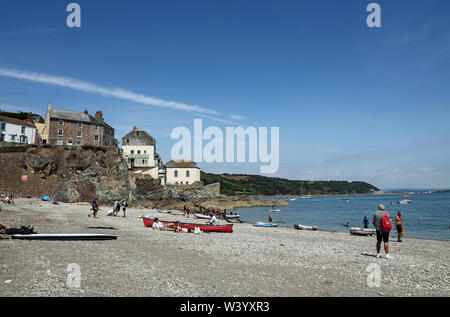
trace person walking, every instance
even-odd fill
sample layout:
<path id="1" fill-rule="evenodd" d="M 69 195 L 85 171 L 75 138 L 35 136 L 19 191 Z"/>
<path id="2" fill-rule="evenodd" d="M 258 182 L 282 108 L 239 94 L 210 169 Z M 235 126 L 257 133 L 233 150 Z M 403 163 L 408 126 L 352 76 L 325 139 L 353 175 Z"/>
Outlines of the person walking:
<path id="1" fill-rule="evenodd" d="M 271 213 L 268 214 L 268 219 L 269 223 L 272 223 L 272 219 L 273 221 Z"/>
<path id="2" fill-rule="evenodd" d="M 93 203 L 92 201 L 92 206 L 91 210 L 93 210 L 93 213 L 91 214 L 88 214 L 89 219 L 91 215 L 93 215 L 93 218 L 98 218 L 97 215 L 99 208 L 99 204 L 96 197 L 95 199 L 94 197 Z"/>
<path id="3" fill-rule="evenodd" d="M 121 217 L 126 217 L 126 210 L 128 206 L 128 204 L 126 200 L 123 200 L 121 205 L 122 205 L 123 216 Z"/>
<path id="4" fill-rule="evenodd" d="M 389 215 L 385 208 L 383 204 L 380 204 L 377 211 L 373 215 L 372 223 L 375 227 L 376 231 L 377 241 L 376 247 L 377 253 L 376 257 L 379 258 L 381 257 L 380 251 L 381 249 L 381 242 L 384 241 L 385 257 L 388 259 L 392 258 L 389 253 L 389 234 L 391 230 L 391 225 Z"/>
<path id="5" fill-rule="evenodd" d="M 397 232 L 398 238 L 398 242 L 402 242 L 402 240 L 401 238 L 404 234 L 402 218 L 402 214 L 401 211 L 399 211 L 395 219 L 395 225 Z"/>

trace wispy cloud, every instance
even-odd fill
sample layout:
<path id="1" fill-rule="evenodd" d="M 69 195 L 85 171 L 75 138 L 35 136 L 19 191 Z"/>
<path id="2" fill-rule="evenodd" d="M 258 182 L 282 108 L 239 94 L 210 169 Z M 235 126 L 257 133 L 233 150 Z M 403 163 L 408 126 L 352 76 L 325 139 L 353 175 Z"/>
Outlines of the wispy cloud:
<path id="1" fill-rule="evenodd" d="M 220 115 L 217 111 L 195 105 L 186 104 L 173 101 L 169 101 L 119 88 L 107 88 L 91 83 L 82 81 L 68 77 L 57 76 L 34 72 L 22 71 L 15 69 L 4 68 L 0 67 L 0 76 L 4 76 L 22 80 L 24 80 L 46 84 L 59 86 L 85 92 L 97 94 L 107 97 L 111 97 L 131 101 L 142 104 L 158 107 L 183 111 L 202 114 L 215 115 Z"/>
<path id="2" fill-rule="evenodd" d="M 243 116 L 235 114 L 231 114 L 229 117 L 234 120 L 241 120 L 245 119 Z"/>

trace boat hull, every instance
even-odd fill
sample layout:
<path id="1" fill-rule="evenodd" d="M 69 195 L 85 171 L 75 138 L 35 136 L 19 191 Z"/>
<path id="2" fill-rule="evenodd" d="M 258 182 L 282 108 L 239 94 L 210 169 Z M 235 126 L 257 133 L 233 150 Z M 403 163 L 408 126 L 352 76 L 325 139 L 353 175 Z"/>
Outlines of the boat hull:
<path id="1" fill-rule="evenodd" d="M 296 229 L 302 230 L 306 230 L 315 231 L 319 229 L 315 226 L 306 226 L 299 224 L 295 224 L 294 227 Z"/>
<path id="2" fill-rule="evenodd" d="M 31 240 L 58 240 L 69 241 L 90 240 L 116 240 L 117 236 L 112 235 L 100 234 L 32 234 L 28 235 L 20 234 L 12 235 L 12 239 Z"/>
<path id="3" fill-rule="evenodd" d="M 364 229 L 356 227 L 353 227 L 349 229 L 349 230 L 352 235 L 368 236 L 372 236 L 377 233 L 375 229 Z"/>
<path id="4" fill-rule="evenodd" d="M 212 225 L 202 224 L 184 223 L 180 223 L 180 227 L 194 230 L 198 227 L 201 231 L 208 232 L 233 233 L 233 224 L 227 225 Z M 152 227 L 154 221 L 153 219 L 143 218 L 144 225 L 147 227 Z M 173 221 L 170 222 L 166 221 L 160 221 L 161 223 L 166 224 L 172 224 L 175 222 Z"/>

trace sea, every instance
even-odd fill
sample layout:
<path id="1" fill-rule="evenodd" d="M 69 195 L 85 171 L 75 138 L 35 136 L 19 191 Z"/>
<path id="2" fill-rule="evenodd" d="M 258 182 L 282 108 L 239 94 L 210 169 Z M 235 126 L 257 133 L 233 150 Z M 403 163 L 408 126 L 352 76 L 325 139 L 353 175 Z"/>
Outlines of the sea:
<path id="1" fill-rule="evenodd" d="M 344 232 L 349 232 L 349 227 L 363 227 L 363 219 L 365 215 L 369 220 L 370 228 L 374 228 L 371 223 L 373 214 L 377 209 L 379 204 L 383 204 L 393 221 L 398 211 L 402 211 L 405 237 L 444 240 L 450 240 L 450 193 L 432 193 L 430 194 L 415 194 L 406 199 L 411 200 L 411 204 L 401 205 L 396 202 L 403 199 L 404 194 L 394 195 L 368 195 L 346 196 L 314 196 L 309 199 L 298 199 L 294 201 L 287 201 L 292 205 L 285 207 L 274 206 L 281 211 L 272 212 L 272 208 L 264 207 L 242 208 L 236 209 L 235 213 L 240 214 L 243 222 L 251 223 L 268 221 L 268 211 L 272 214 L 273 220 L 278 226 L 291 227 L 297 224 L 316 226 L 321 230 Z M 393 229 L 391 236 L 397 234 L 393 224 Z M 274 198 L 287 200 L 287 198 Z M 344 225 L 348 222 L 349 226 Z"/>

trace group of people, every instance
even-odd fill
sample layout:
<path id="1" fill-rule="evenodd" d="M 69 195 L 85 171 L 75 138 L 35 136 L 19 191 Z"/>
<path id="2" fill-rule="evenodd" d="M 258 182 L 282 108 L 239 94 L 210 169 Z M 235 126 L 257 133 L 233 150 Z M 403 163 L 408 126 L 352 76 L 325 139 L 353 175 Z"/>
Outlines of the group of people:
<path id="1" fill-rule="evenodd" d="M 123 200 L 120 202 L 116 200 L 113 208 L 111 211 L 107 212 L 107 216 L 116 216 L 119 214 L 121 207 L 123 212 L 123 216 L 121 217 L 126 217 L 126 210 L 128 206 L 127 200 Z M 99 203 L 96 197 L 92 202 L 91 207 L 92 213 L 88 214 L 88 217 L 98 218 L 99 204 Z"/>
<path id="2" fill-rule="evenodd" d="M 376 230 L 376 235 L 377 239 L 376 248 L 377 253 L 376 257 L 379 258 L 381 257 L 381 243 L 384 243 L 385 256 L 387 259 L 391 258 L 389 251 L 389 237 L 392 226 L 389 214 L 385 209 L 384 205 L 380 204 L 377 211 L 373 214 L 372 223 Z M 402 215 L 401 211 L 399 211 L 395 219 L 394 224 L 397 230 L 397 234 L 398 242 L 402 242 L 401 238 L 404 234 Z"/>
<path id="3" fill-rule="evenodd" d="M 211 214 L 215 215 L 216 218 L 225 219 L 227 215 L 233 215 L 233 212 L 227 212 L 227 209 L 219 210 L 221 209 L 209 208 L 205 209 L 207 208 L 200 207 L 200 213 L 206 215 L 211 215 Z"/>
<path id="4" fill-rule="evenodd" d="M 11 194 L 7 195 L 1 195 L 0 198 L 0 202 L 4 203 L 5 204 L 10 204 L 15 205 L 13 198 L 13 195 Z"/>

